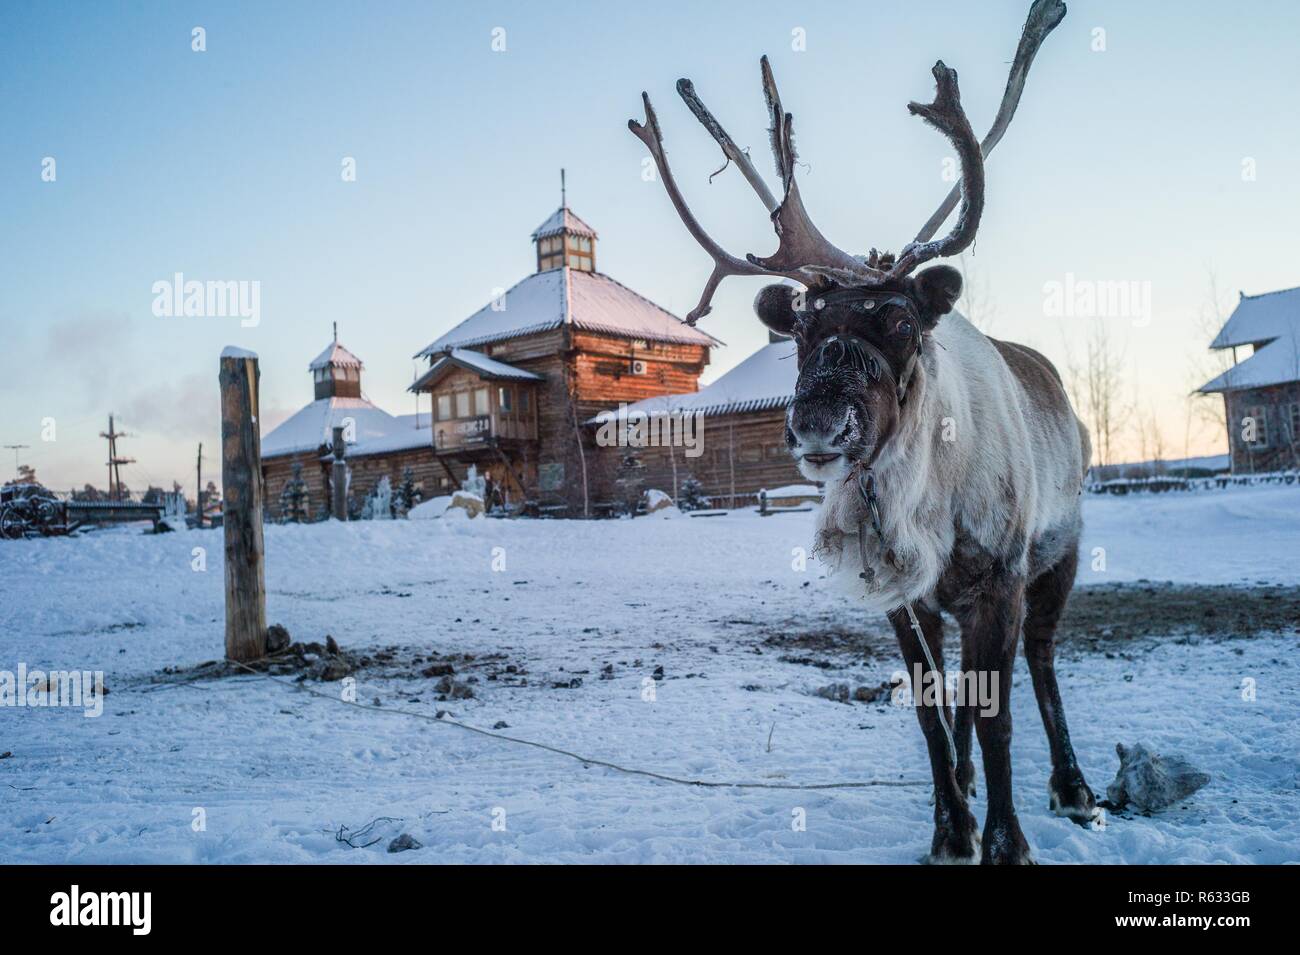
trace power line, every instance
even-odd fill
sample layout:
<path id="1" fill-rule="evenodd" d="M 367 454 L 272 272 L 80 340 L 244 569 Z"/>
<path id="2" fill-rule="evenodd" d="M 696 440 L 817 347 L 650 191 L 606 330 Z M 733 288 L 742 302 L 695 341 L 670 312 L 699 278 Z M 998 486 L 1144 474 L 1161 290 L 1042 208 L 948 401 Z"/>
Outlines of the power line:
<path id="1" fill-rule="evenodd" d="M 135 459 L 120 457 L 117 453 L 117 439 L 131 436 L 125 433 L 116 431 L 114 424 L 114 416 L 109 414 L 109 432 L 101 432 L 99 436 L 108 440 L 109 452 L 109 457 L 107 462 L 109 487 L 108 491 L 110 500 L 116 500 L 120 499 L 122 485 L 121 481 L 120 468 L 122 464 L 135 464 Z"/>

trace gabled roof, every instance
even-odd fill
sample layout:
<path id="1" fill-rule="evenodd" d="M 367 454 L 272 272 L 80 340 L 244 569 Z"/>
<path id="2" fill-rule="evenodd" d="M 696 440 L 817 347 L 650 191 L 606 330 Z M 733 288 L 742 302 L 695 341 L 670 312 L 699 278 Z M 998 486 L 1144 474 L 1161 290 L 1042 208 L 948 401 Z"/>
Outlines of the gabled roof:
<path id="1" fill-rule="evenodd" d="M 380 438 L 398 429 L 396 418 L 362 398 L 333 397 L 318 399 L 307 405 L 261 438 L 261 454 L 263 458 L 312 450 L 332 443 L 334 426 L 346 426 L 347 418 L 352 420 L 357 445 Z"/>
<path id="2" fill-rule="evenodd" d="M 1281 337 L 1300 328 L 1300 287 L 1249 296 L 1242 294 L 1238 304 L 1210 346 L 1213 350 L 1248 344 L 1257 344 Z"/>
<path id="3" fill-rule="evenodd" d="M 433 439 L 430 414 L 412 414 L 394 416 L 394 428 L 386 434 L 368 438 L 348 447 L 348 457 L 357 457 L 386 453 L 421 447 L 432 447 Z"/>
<path id="4" fill-rule="evenodd" d="M 576 270 L 564 267 L 531 274 L 507 291 L 501 301 L 483 307 L 422 350 L 414 357 L 428 357 L 457 348 L 468 348 L 569 325 L 578 328 L 631 338 L 713 346 L 721 343 L 602 273 Z"/>
<path id="5" fill-rule="evenodd" d="M 1300 321 L 1293 328 L 1285 331 L 1282 336 L 1257 349 L 1251 357 L 1237 364 L 1198 389 L 1202 393 L 1227 392 L 1300 381 Z"/>
<path id="6" fill-rule="evenodd" d="M 318 369 L 331 366 L 342 367 L 363 367 L 361 360 L 335 340 L 310 363 L 309 370 L 314 371 Z"/>
<path id="7" fill-rule="evenodd" d="M 798 372 L 795 343 L 789 339 L 766 344 L 730 371 L 699 391 L 644 399 L 628 406 L 627 413 L 642 413 L 654 416 L 671 413 L 701 413 L 706 416 L 748 412 L 784 407 L 793 399 Z M 599 418 L 592 418 L 587 423 L 597 423 Z"/>
<path id="8" fill-rule="evenodd" d="M 534 232 L 531 237 L 533 241 L 565 232 L 597 239 L 597 233 L 566 206 L 562 206 L 544 221 Z"/>
<path id="9" fill-rule="evenodd" d="M 427 390 L 438 380 L 454 368 L 461 368 L 472 372 L 485 379 L 500 380 L 542 381 L 544 376 L 495 360 L 479 352 L 466 349 L 453 349 L 436 361 L 425 374 L 409 387 L 407 391 L 418 392 Z"/>

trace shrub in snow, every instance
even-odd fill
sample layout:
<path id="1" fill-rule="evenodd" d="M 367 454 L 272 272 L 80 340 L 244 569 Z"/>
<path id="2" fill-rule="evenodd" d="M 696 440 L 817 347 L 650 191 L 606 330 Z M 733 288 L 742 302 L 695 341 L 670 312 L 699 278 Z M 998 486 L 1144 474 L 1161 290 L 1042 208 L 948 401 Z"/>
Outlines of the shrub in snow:
<path id="1" fill-rule="evenodd" d="M 408 465 L 403 472 L 402 481 L 394 495 L 393 506 L 394 516 L 398 518 L 406 517 L 412 509 L 420 503 L 422 498 L 421 492 L 415 482 L 413 469 Z"/>
<path id="2" fill-rule="evenodd" d="M 309 499 L 307 485 L 302 476 L 302 463 L 295 462 L 293 466 L 293 474 L 282 490 L 279 503 L 281 522 L 306 523 L 309 510 Z"/>
<path id="3" fill-rule="evenodd" d="M 1163 757 L 1150 751 L 1142 743 L 1127 747 L 1118 743 L 1116 748 L 1121 764 L 1115 779 L 1107 788 L 1107 797 L 1116 809 L 1131 804 L 1140 811 L 1155 811 L 1166 808 L 1196 792 L 1210 781 L 1210 776 L 1196 769 L 1179 756 Z"/>
<path id="4" fill-rule="evenodd" d="M 692 475 L 687 475 L 680 485 L 677 502 L 678 509 L 682 511 L 690 511 L 708 509 L 709 502 L 705 495 L 702 483 Z"/>

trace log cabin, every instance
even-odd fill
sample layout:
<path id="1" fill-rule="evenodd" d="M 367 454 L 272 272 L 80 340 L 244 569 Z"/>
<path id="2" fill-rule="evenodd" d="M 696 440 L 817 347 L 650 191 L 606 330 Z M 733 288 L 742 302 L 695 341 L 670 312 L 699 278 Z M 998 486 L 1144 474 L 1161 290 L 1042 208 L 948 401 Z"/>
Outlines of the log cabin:
<path id="1" fill-rule="evenodd" d="M 732 507 L 753 504 L 761 491 L 801 488 L 809 498 L 816 494 L 799 472 L 784 440 L 786 406 L 793 399 L 797 372 L 794 341 L 769 332 L 769 343 L 701 390 L 645 399 L 591 418 L 585 424 L 598 430 L 610 417 L 649 420 L 688 416 L 695 420 L 689 431 L 697 447 L 686 449 L 681 442 L 656 441 L 668 429 L 648 427 L 651 443 L 624 451 L 624 458 L 634 458 L 640 469 L 639 485 L 664 490 L 675 499 L 688 474 L 698 480 L 714 505 Z"/>
<path id="2" fill-rule="evenodd" d="M 1231 351 L 1233 365 L 1197 390 L 1203 394 L 1222 393 L 1232 473 L 1246 474 L 1300 467 L 1300 287 L 1250 296 L 1240 293 L 1239 302 L 1210 346 L 1212 350 Z M 1238 349 L 1249 347 L 1250 355 L 1238 362 Z"/>
<path id="3" fill-rule="evenodd" d="M 361 360 L 338 341 L 336 327 L 334 340 L 309 364 L 315 399 L 261 438 L 264 509 L 272 520 L 282 519 L 280 498 L 286 483 L 293 478 L 296 465 L 306 485 L 308 519 L 316 520 L 327 516 L 330 497 L 329 465 L 334 427 L 343 427 L 351 470 L 351 491 L 362 498 L 386 475 L 395 489 L 409 466 L 425 494 L 438 487 L 436 461 L 431 451 L 432 437 L 427 415 L 391 415 L 363 397 L 361 383 L 364 366 Z"/>
<path id="4" fill-rule="evenodd" d="M 596 445 L 586 420 L 609 405 L 696 390 L 717 341 L 597 269 L 598 233 L 564 204 L 534 231 L 536 271 L 426 346 L 415 357 L 428 360 L 428 369 L 410 388 L 430 398 L 435 458 L 449 480 L 459 482 L 470 465 L 491 476 L 508 500 L 527 500 L 550 512 L 597 514 L 610 507 L 619 468 L 618 455 Z"/>

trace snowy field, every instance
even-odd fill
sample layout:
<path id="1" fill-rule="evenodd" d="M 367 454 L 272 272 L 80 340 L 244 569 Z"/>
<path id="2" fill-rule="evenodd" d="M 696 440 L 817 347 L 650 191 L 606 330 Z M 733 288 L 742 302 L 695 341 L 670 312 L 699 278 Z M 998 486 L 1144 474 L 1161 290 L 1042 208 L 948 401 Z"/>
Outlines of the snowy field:
<path id="1" fill-rule="evenodd" d="M 473 683 L 474 699 L 439 702 L 435 679 L 411 673 L 359 674 L 358 700 L 388 708 L 361 711 L 255 675 L 166 686 L 149 682 L 164 666 L 189 666 L 222 656 L 223 626 L 220 531 L 146 536 L 133 527 L 64 539 L 0 542 L 0 668 L 103 669 L 109 689 L 102 718 L 86 719 L 78 709 L 0 709 L 0 795 L 0 862 L 340 862 L 914 862 L 927 850 L 932 827 L 927 759 L 913 712 L 887 703 L 837 703 L 812 695 L 827 682 L 879 685 L 899 667 L 888 626 L 825 586 L 814 562 L 799 570 L 796 550 L 809 545 L 812 514 L 607 522 L 454 520 L 267 527 L 268 622 L 284 623 L 295 641 L 335 639 L 348 651 L 400 646 L 413 653 L 503 654 L 514 675 Z M 1015 787 L 1022 825 L 1041 863 L 1284 862 L 1300 860 L 1300 692 L 1294 626 L 1282 632 L 1222 637 L 1143 638 L 1105 653 L 1065 646 L 1058 666 L 1074 742 L 1087 777 L 1100 796 L 1117 768 L 1114 744 L 1140 742 L 1185 757 L 1213 776 L 1210 784 L 1179 807 L 1151 817 L 1112 814 L 1102 831 L 1083 830 L 1047 812 L 1048 751 L 1023 660 L 1018 660 L 1013 694 Z M 1080 586 L 1146 580 L 1222 584 L 1300 584 L 1300 488 L 1266 487 L 1161 497 L 1088 498 Z M 633 767 L 697 779 L 785 784 L 880 780 L 918 785 L 817 791 L 701 789 L 630 776 L 393 712 L 396 708 L 455 719 Z M 872 633 L 869 650 L 837 655 L 816 642 L 819 634 Z M 381 817 L 375 846 L 350 849 L 335 834 Z M 410 832 L 425 848 L 391 855 L 384 848 L 398 832 Z M 207 548 L 206 571 L 192 569 L 195 547 Z M 1256 681 L 1256 700 L 1241 699 L 1246 678 Z M 336 697 L 340 683 L 306 683 Z M 1094 548 L 1104 548 L 1105 570 L 1093 569 Z M 983 819 L 983 777 L 973 811 Z"/>

